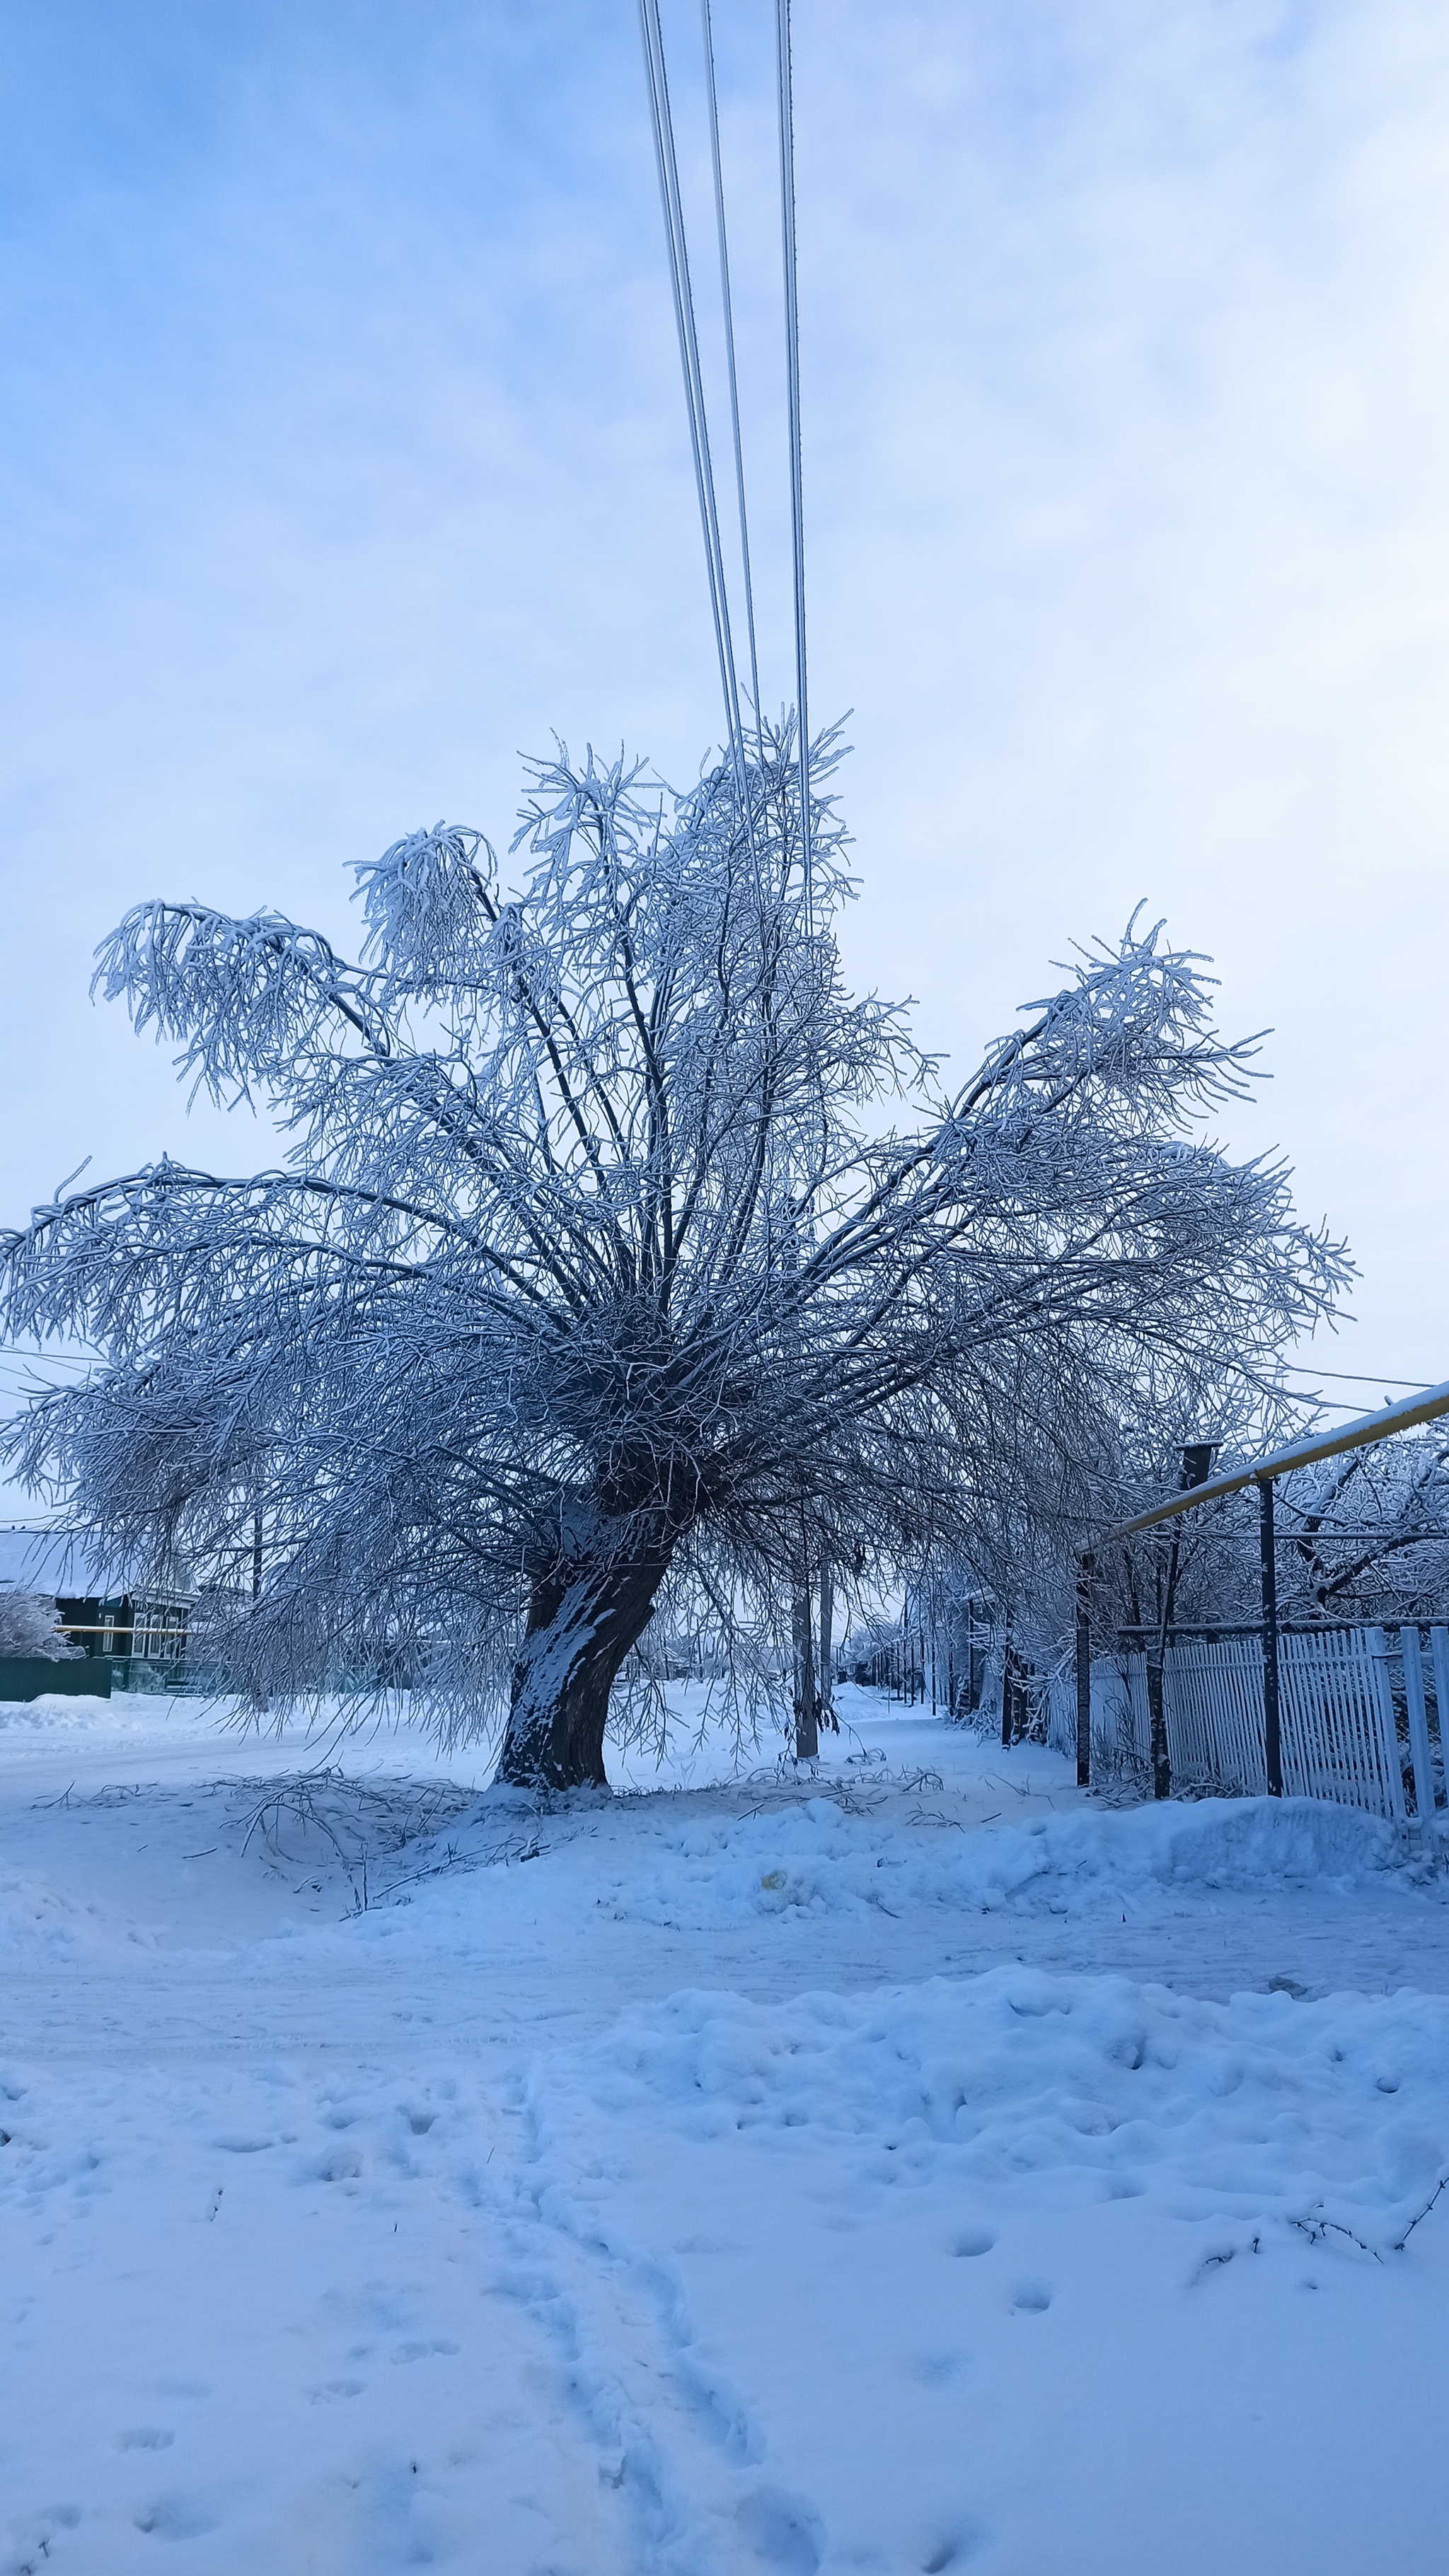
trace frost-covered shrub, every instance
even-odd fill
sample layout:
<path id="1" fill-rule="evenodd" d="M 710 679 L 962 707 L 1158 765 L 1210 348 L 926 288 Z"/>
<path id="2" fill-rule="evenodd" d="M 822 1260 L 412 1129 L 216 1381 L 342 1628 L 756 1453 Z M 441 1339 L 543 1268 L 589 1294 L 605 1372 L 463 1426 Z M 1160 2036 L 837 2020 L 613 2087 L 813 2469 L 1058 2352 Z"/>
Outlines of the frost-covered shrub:
<path id="1" fill-rule="evenodd" d="M 53 1661 L 72 1659 L 79 1651 L 57 1632 L 55 1625 L 55 1602 L 47 1595 L 8 1589 L 0 1590 L 0 1658 L 42 1658 Z"/>

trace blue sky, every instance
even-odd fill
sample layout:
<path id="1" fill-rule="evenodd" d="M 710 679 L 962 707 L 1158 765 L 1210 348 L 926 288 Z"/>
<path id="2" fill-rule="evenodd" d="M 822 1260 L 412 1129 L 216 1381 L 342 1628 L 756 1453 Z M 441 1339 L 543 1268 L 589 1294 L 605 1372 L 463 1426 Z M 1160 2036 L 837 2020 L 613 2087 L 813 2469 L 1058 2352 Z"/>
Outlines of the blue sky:
<path id="1" fill-rule="evenodd" d="M 813 713 L 854 709 L 846 790 L 863 890 L 846 935 L 857 980 L 919 995 L 921 1034 L 964 1066 L 1079 939 L 1118 929 L 1139 898 L 1217 962 L 1229 1027 L 1272 1025 L 1272 1086 L 1232 1124 L 1238 1149 L 1287 1148 L 1306 1212 L 1349 1234 L 1363 1269 L 1357 1323 L 1327 1364 L 1419 1378 L 1449 1374 L 1442 1309 L 1449 541 L 1449 16 L 1416 0 L 1053 0 L 796 0 L 802 315 Z M 521 749 L 621 738 L 686 776 L 717 729 L 715 681 L 632 0 L 407 0 L 12 2 L 0 10 L 3 148 L 4 873 L 0 1221 L 14 1222 L 85 1156 L 120 1170 L 165 1149 L 241 1170 L 269 1152 L 253 1121 L 186 1115 L 163 1056 L 85 999 L 91 948 L 129 901 L 157 891 L 280 908 L 346 935 L 348 864 L 442 814 L 508 837 Z M 716 0 L 768 695 L 786 695 L 788 551 L 767 0 Z M 666 6 L 690 186 L 700 181 L 694 5 Z"/>

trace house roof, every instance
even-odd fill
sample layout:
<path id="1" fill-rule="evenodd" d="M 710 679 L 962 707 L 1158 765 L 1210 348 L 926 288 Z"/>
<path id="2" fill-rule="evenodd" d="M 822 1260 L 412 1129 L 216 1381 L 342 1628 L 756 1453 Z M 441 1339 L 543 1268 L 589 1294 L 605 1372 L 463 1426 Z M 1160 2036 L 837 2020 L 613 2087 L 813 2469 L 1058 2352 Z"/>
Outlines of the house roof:
<path id="1" fill-rule="evenodd" d="M 60 1597 L 105 1597 L 119 1586 L 112 1584 L 88 1532 L 9 1524 L 0 1528 L 0 1589 L 14 1589 Z"/>

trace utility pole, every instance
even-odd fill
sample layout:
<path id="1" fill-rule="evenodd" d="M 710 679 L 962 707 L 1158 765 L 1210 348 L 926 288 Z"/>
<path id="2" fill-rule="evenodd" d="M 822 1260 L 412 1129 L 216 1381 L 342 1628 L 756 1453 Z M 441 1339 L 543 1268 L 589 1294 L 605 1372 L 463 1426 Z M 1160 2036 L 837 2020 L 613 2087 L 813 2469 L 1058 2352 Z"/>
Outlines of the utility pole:
<path id="1" fill-rule="evenodd" d="M 1165 1655 L 1169 1639 L 1179 1568 L 1180 1538 L 1178 1524 L 1174 1525 L 1159 1633 L 1155 1648 L 1149 1648 L 1146 1665 L 1150 1729 L 1150 1747 L 1154 1799 L 1171 1797 L 1171 1775 L 1165 1716 Z M 1181 1455 L 1180 1491 L 1187 1492 L 1207 1481 L 1215 1443 L 1184 1444 Z"/>
<path id="2" fill-rule="evenodd" d="M 818 1757 L 818 1701 L 815 1678 L 815 1663 L 811 1595 L 808 1572 L 802 1571 L 794 1601 L 795 1726 L 795 1754 L 797 1760 L 814 1762 Z"/>
<path id="3" fill-rule="evenodd" d="M 1283 1795 L 1279 1690 L 1280 1678 L 1273 1479 L 1265 1476 L 1260 1482 L 1260 1546 L 1265 1762 L 1268 1793 L 1276 1798 Z"/>
<path id="4" fill-rule="evenodd" d="M 254 1616 L 259 1606 L 262 1589 L 263 1561 L 263 1516 L 260 1502 L 254 1505 L 252 1521 L 252 1543 L 251 1596 Z M 265 1710 L 269 1703 L 265 1694 L 256 1701 L 257 1708 Z"/>
<path id="5" fill-rule="evenodd" d="M 1091 1754 L 1091 1634 L 1090 1611 L 1092 1579 L 1095 1571 L 1095 1557 L 1087 1552 L 1079 1559 L 1076 1589 L 1076 1778 L 1078 1787 L 1090 1786 Z"/>
<path id="6" fill-rule="evenodd" d="M 819 1697 L 821 1720 L 836 1729 L 833 1707 L 834 1672 L 833 1623 L 834 1600 L 833 1589 L 833 1568 L 828 1555 L 823 1555 L 820 1575 L 819 1646 Z"/>

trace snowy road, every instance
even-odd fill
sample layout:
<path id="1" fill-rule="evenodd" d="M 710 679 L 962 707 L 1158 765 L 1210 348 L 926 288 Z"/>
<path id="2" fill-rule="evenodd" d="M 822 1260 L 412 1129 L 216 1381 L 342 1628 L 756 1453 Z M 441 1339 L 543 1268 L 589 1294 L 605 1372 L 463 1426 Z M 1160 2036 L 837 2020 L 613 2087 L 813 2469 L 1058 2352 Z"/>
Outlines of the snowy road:
<path id="1" fill-rule="evenodd" d="M 186 1704 L 125 1701 L 0 1711 L 0 2314 L 0 2570 L 107 2576 L 176 2563 L 203 2576 L 372 2576 L 429 2564 L 478 2576 L 732 2576 L 732 2570 L 982 2570 L 982 2576 L 1442 2568 L 1447 2552 L 1435 2460 L 1449 2375 L 1449 2192 L 1395 2250 L 1449 2168 L 1449 1914 L 1445 1886 L 1364 1819 L 1251 1805 L 1116 1815 L 1085 1807 L 1056 1761 L 860 1703 L 822 1782 L 710 1785 L 708 1765 L 675 1765 L 676 1787 L 542 1819 L 463 1796 L 477 1780 L 404 1734 L 351 1745 L 311 1814 L 256 1815 L 270 1779 L 318 1760 L 319 1747 L 218 1739 Z"/>

